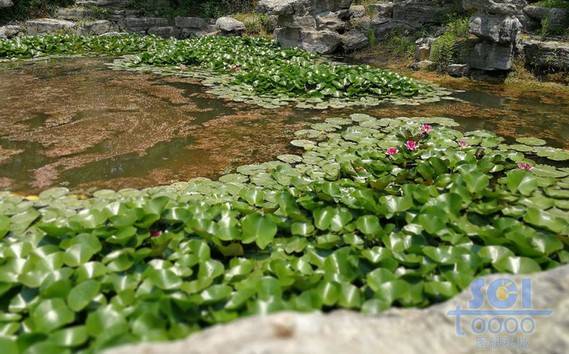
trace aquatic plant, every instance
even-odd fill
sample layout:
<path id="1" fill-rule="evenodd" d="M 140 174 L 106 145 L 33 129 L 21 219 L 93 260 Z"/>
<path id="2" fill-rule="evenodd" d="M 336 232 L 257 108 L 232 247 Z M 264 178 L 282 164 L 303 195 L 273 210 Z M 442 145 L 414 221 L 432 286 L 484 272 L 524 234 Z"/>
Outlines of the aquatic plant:
<path id="1" fill-rule="evenodd" d="M 277 106 L 291 102 L 286 98 L 313 100 L 315 105 L 324 101 L 334 103 L 338 106 L 345 106 L 350 102 L 356 104 L 377 104 L 384 99 L 437 97 L 438 93 L 433 87 L 392 72 L 363 65 L 348 65 L 333 63 L 300 49 L 282 49 L 269 39 L 246 37 L 205 37 L 186 40 L 164 39 L 151 36 L 124 35 L 116 36 L 83 37 L 69 34 L 18 38 L 11 40 L 0 40 L 0 58 L 24 58 L 51 55 L 119 55 L 136 54 L 117 63 L 117 67 L 150 70 L 165 67 L 169 69 L 168 73 L 175 74 L 189 73 L 198 77 L 209 78 L 216 81 L 216 86 L 230 88 L 226 93 L 229 97 L 254 92 L 254 102 L 266 95 L 269 99 L 268 105 Z"/>
<path id="2" fill-rule="evenodd" d="M 243 166 L 215 181 L 204 179 L 144 190 L 98 191 L 88 198 L 71 195 L 66 189 L 56 188 L 28 198 L 8 193 L 0 193 L 0 345 L 6 353 L 93 351 L 125 343 L 176 339 L 209 325 L 230 321 L 242 316 L 286 310 L 308 311 L 346 308 L 375 314 L 393 306 L 421 307 L 453 297 L 476 277 L 495 272 L 530 273 L 569 263 L 569 168 L 544 165 L 533 150 L 543 147 L 560 154 L 566 151 L 527 144 L 525 152 L 519 152 L 501 138 L 486 131 L 461 132 L 451 128 L 457 124 L 448 118 L 378 119 L 359 113 L 347 118 L 331 118 L 296 133 L 298 139 L 290 142 L 303 153 L 278 156 L 279 161 Z M 533 165 L 532 171 L 517 167 L 525 163 Z M 404 147 L 411 141 L 416 143 L 413 150 Z M 425 123 L 433 128 L 424 135 Z"/>

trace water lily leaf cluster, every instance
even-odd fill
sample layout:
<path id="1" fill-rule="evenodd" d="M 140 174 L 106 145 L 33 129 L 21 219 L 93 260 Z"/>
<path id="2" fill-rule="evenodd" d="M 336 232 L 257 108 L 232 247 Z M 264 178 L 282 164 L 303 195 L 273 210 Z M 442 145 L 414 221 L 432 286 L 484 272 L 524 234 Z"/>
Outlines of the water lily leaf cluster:
<path id="1" fill-rule="evenodd" d="M 243 166 L 216 181 L 204 179 L 141 190 L 100 190 L 88 198 L 77 197 L 62 187 L 49 190 L 32 199 L 5 192 L 0 195 L 0 343 L 4 353 L 35 352 L 48 353 L 91 352 L 126 343 L 178 339 L 209 325 L 227 322 L 243 316 L 284 310 L 307 311 L 347 308 L 373 314 L 394 306 L 421 307 L 453 297 L 476 277 L 495 272 L 526 273 L 549 269 L 569 262 L 569 168 L 536 164 L 488 131 L 463 132 L 450 128 L 457 124 L 449 118 L 378 119 L 361 113 L 348 117 L 332 118 L 298 132 L 294 145 L 299 153 L 280 156 L 278 161 Z"/>
<path id="2" fill-rule="evenodd" d="M 441 96 L 450 95 L 449 91 L 411 79 L 396 73 L 363 65 L 349 65 L 334 63 L 301 49 L 281 48 L 273 41 L 261 38 L 211 36 L 184 40 L 164 39 L 153 36 L 124 35 L 88 37 L 67 34 L 20 37 L 9 40 L 0 40 L 0 58 L 30 58 L 54 55 L 94 55 L 129 56 L 116 61 L 113 66 L 129 70 L 152 71 L 160 74 L 186 76 L 198 78 L 216 94 L 229 99 L 260 105 L 269 109 L 294 103 L 300 108 L 340 108 L 357 105 L 374 106 L 388 100 L 398 104 L 415 104 L 438 101 Z"/>

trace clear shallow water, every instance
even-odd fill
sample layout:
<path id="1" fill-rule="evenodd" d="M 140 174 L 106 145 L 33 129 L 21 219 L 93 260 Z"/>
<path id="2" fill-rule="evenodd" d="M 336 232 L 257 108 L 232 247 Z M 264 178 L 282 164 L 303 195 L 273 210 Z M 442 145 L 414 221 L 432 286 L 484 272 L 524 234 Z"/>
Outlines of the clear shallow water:
<path id="1" fill-rule="evenodd" d="M 104 188 L 142 187 L 169 183 L 200 176 L 215 177 L 241 164 L 270 160 L 282 153 L 293 151 L 288 143 L 293 137 L 293 132 L 316 120 L 358 112 L 365 112 L 378 117 L 411 116 L 447 116 L 457 119 L 465 129 L 487 129 L 512 138 L 520 136 L 536 136 L 546 139 L 552 146 L 569 147 L 569 89 L 549 89 L 539 93 L 531 88 L 484 85 L 458 80 L 440 83 L 465 92 L 455 94 L 465 102 L 445 102 L 411 107 L 387 105 L 368 109 L 363 108 L 350 111 L 317 111 L 292 109 L 268 110 L 244 104 L 222 100 L 206 93 L 203 87 L 192 80 L 110 70 L 104 65 L 106 59 L 89 59 L 83 58 L 0 65 L 0 188 L 25 193 L 34 193 L 52 186 L 65 186 L 81 191 Z"/>

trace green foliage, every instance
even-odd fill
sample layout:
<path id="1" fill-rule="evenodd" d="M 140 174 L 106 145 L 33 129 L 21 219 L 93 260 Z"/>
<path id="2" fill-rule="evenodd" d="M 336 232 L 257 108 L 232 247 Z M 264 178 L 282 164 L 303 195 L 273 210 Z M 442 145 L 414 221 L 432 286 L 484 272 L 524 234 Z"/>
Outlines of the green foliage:
<path id="1" fill-rule="evenodd" d="M 73 4 L 75 0 L 16 0 L 13 7 L 0 9 L 0 25 L 11 20 L 22 20 L 31 17 L 44 17 L 48 15 L 59 6 L 67 6 Z"/>
<path id="2" fill-rule="evenodd" d="M 140 10 L 146 15 L 152 15 L 169 17 L 180 16 L 197 16 L 209 18 L 216 18 L 225 15 L 241 12 L 253 12 L 256 2 L 255 0 L 131 0 L 128 5 L 130 8 Z"/>
<path id="3" fill-rule="evenodd" d="M 388 50 L 393 54 L 405 58 L 411 58 L 414 56 L 415 46 L 415 41 L 410 37 L 406 35 L 396 32 L 391 32 L 387 37 L 384 42 L 384 47 Z"/>
<path id="4" fill-rule="evenodd" d="M 411 79 L 389 71 L 374 68 L 364 65 L 338 65 L 320 60 L 317 56 L 300 49 L 282 49 L 271 40 L 249 37 L 205 37 L 188 40 L 161 39 L 156 37 L 122 36 L 85 37 L 72 35 L 52 35 L 39 37 L 28 37 L 0 41 L 0 58 L 13 58 L 34 57 L 46 55 L 93 54 L 122 55 L 132 53 L 141 53 L 129 62 L 131 66 L 149 65 L 154 66 L 169 66 L 178 65 L 195 66 L 218 73 L 230 75 L 232 85 L 247 85 L 260 95 L 299 97 L 307 97 L 319 99 L 327 98 L 394 97 L 413 97 L 430 88 Z"/>
<path id="5" fill-rule="evenodd" d="M 469 22 L 468 18 L 458 18 L 447 23 L 445 33 L 436 39 L 432 44 L 430 56 L 430 60 L 434 62 L 440 70 L 444 70 L 449 64 L 452 64 L 457 54 L 457 44 L 459 41 L 468 37 L 468 32 Z"/>
<path id="6" fill-rule="evenodd" d="M 350 118 L 333 118 L 296 133 L 297 137 L 315 139 L 293 163 L 277 162 L 243 166 L 218 181 L 203 179 L 145 190 L 97 191 L 92 198 L 79 198 L 60 188 L 46 190 L 34 201 L 6 192 L 0 194 L 0 315 L 3 332 L 1 348 L 31 352 L 99 351 L 118 344 L 179 339 L 201 328 L 250 315 L 285 310 L 306 311 L 350 308 L 372 314 L 393 307 L 422 307 L 454 296 L 476 277 L 495 272 L 526 273 L 549 269 L 569 261 L 569 169 L 538 165 L 530 171 L 517 167 L 526 157 L 503 143 L 504 139 L 480 130 L 464 134 L 448 127 L 457 123 L 445 118 L 424 118 L 435 126 L 433 130 L 410 119 L 379 119 L 356 113 Z M 396 153 L 386 155 L 387 147 L 397 147 Z"/>
<path id="7" fill-rule="evenodd" d="M 569 9 L 569 1 L 565 0 L 542 0 L 532 5 L 536 6 L 548 8 L 562 8 Z"/>
<path id="8" fill-rule="evenodd" d="M 250 13 L 238 13 L 231 16 L 240 21 L 245 25 L 246 29 L 246 33 L 249 35 L 257 35 L 270 36 L 274 30 L 274 25 L 266 14 Z"/>

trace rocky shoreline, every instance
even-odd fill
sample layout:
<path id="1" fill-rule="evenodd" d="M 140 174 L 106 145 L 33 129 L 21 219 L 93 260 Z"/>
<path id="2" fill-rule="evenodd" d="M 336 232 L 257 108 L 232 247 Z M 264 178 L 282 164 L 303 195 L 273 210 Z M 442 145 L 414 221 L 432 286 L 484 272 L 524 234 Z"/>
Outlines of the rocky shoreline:
<path id="1" fill-rule="evenodd" d="M 551 8 L 541 7 L 524 0 L 464 0 L 458 5 L 452 0 L 405 0 L 383 1 L 366 5 L 356 5 L 350 0 L 262 0 L 258 3 L 257 12 L 268 19 L 275 39 L 284 47 L 298 47 L 321 54 L 348 53 L 369 48 L 388 39 L 392 33 L 402 33 L 413 39 L 419 32 L 428 34 L 416 40 L 415 69 L 436 69 L 456 77 L 465 76 L 475 78 L 504 80 L 512 70 L 514 61 L 521 61 L 524 67 L 540 79 L 552 73 L 567 73 L 569 69 L 569 41 L 563 36 L 552 34 L 567 33 L 569 21 L 569 10 L 562 8 Z M 101 35 L 110 33 L 125 32 L 182 39 L 210 35 L 242 35 L 246 30 L 245 24 L 231 17 L 212 19 L 196 17 L 146 17 L 138 10 L 128 9 L 126 0 L 78 0 L 74 6 L 57 9 L 54 18 L 35 19 L 0 27 L 0 38 L 11 38 L 23 34 L 35 35 L 47 33 L 70 32 L 86 35 Z M 447 25 L 449 16 L 469 16 L 467 36 L 455 44 L 455 54 L 451 61 L 442 65 L 434 62 L 431 48 L 448 30 Z M 3 0 L 0 5 L 4 7 L 13 5 L 10 0 Z M 550 35 L 543 34 L 546 29 Z"/>

